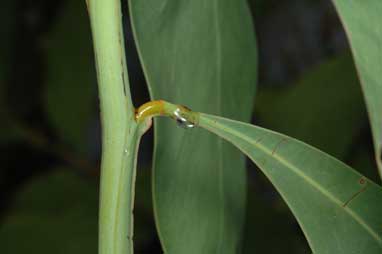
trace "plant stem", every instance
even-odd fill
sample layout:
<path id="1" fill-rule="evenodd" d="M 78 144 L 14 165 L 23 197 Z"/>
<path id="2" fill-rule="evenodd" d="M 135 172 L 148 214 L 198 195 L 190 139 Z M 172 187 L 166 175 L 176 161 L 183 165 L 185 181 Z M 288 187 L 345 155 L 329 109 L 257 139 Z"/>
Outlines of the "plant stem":
<path id="1" fill-rule="evenodd" d="M 102 128 L 102 152 L 100 198 L 99 227 L 99 254 L 133 254 L 133 214 L 135 179 L 136 155 L 140 138 L 150 125 L 152 117 L 156 115 L 167 115 L 173 118 L 183 127 L 193 127 L 196 121 L 196 114 L 185 107 L 161 101 L 150 102 L 141 106 L 137 112 L 137 118 L 131 101 L 131 97 L 128 82 L 123 35 L 121 20 L 121 8 L 119 0 L 88 0 L 87 2 L 93 36 L 99 91 Z"/>
<path id="2" fill-rule="evenodd" d="M 137 146 L 142 132 L 140 126 L 135 122 L 133 105 L 131 101 L 126 64 L 122 25 L 120 0 L 88 0 L 87 2 L 93 37 L 99 90 L 102 130 L 102 151 L 99 222 L 99 254 L 133 254 L 133 213 L 134 191 L 136 154 Z"/>

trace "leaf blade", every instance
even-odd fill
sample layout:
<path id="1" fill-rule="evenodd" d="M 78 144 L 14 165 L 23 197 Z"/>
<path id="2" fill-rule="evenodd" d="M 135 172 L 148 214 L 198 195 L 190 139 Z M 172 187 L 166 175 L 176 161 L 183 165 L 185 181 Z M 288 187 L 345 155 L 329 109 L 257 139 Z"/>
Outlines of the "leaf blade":
<path id="1" fill-rule="evenodd" d="M 324 153 L 301 142 L 288 137 L 259 127 L 201 113 L 199 123 L 201 127 L 211 131 L 235 145 L 256 163 L 264 172 L 287 202 L 300 224 L 314 253 L 379 253 L 382 248 L 382 229 L 378 227 L 382 222 L 379 215 L 382 211 L 382 192 L 380 187 L 339 161 Z"/>
<path id="2" fill-rule="evenodd" d="M 256 53 L 254 37 L 249 11 L 244 1 L 237 2 L 223 1 L 169 1 L 161 2 L 150 0 L 143 1 L 129 1 L 133 28 L 138 49 L 152 98 L 179 102 L 195 109 L 200 109 L 245 121 L 249 121 L 256 80 Z M 169 253 L 234 253 L 238 251 L 243 220 L 245 193 L 245 174 L 244 170 L 232 174 L 231 167 L 244 168 L 244 159 L 242 155 L 210 134 L 195 129 L 185 135 L 185 131 L 175 127 L 172 123 L 160 119 L 155 121 L 155 144 L 153 188 L 154 196 L 154 204 L 158 229 L 163 247 Z"/>
<path id="3" fill-rule="evenodd" d="M 380 76 L 382 72 L 382 48 L 379 46 L 382 41 L 382 29 L 380 26 L 380 14 L 382 10 L 382 2 L 377 0 L 369 1 L 353 1 L 333 0 L 334 4 L 341 18 L 349 39 L 353 54 L 364 93 L 369 115 L 375 149 L 376 157 L 380 175 L 382 178 L 382 163 L 381 159 L 382 149 L 382 102 L 380 99 L 382 92 L 382 82 Z"/>

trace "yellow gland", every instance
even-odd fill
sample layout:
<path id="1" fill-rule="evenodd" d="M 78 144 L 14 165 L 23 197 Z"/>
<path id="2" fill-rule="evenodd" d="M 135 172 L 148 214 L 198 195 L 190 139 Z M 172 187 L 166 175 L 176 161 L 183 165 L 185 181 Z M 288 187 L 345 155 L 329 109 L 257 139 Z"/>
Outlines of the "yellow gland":
<path id="1" fill-rule="evenodd" d="M 154 117 L 155 116 L 168 116 L 176 121 L 179 126 L 185 128 L 193 128 L 197 124 L 198 120 L 198 113 L 192 111 L 188 108 L 184 106 L 172 104 L 163 100 L 158 100 L 154 101 L 151 101 L 144 104 L 139 107 L 136 111 L 135 118 L 138 123 L 142 123 L 145 119 Z"/>
<path id="2" fill-rule="evenodd" d="M 165 108 L 164 110 L 165 101 L 161 100 L 157 100 L 155 101 L 151 101 L 144 104 L 139 107 L 136 111 L 135 117 L 137 122 L 141 122 L 148 117 L 151 117 L 161 115 L 166 115 Z"/>

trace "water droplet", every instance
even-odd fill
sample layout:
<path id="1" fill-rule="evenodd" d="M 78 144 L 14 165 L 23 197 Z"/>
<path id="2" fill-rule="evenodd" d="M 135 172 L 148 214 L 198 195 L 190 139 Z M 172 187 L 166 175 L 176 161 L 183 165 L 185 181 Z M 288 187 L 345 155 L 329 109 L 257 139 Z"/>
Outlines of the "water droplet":
<path id="1" fill-rule="evenodd" d="M 125 148 L 124 153 L 128 153 L 128 149 L 126 149 Z"/>
<path id="2" fill-rule="evenodd" d="M 196 125 L 195 124 L 186 119 L 182 114 L 181 110 L 178 107 L 174 112 L 175 119 L 177 123 L 177 125 L 183 128 L 189 129 L 187 128 L 192 128 Z"/>

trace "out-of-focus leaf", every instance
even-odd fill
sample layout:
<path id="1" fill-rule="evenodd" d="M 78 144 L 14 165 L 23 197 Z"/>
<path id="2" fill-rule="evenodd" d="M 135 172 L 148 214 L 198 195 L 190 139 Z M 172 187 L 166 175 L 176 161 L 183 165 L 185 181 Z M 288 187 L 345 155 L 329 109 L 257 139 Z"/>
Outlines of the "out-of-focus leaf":
<path id="1" fill-rule="evenodd" d="M 94 64 L 89 21 L 87 15 L 85 1 L 69 0 L 65 2 L 59 14 L 55 23 L 46 39 L 45 58 L 45 62 L 47 70 L 46 87 L 44 95 L 45 105 L 45 109 L 53 125 L 57 130 L 60 137 L 64 142 L 80 150 L 83 149 L 84 139 L 84 135 L 92 115 L 95 111 L 94 106 L 95 97 L 96 93 Z"/>
<path id="2" fill-rule="evenodd" d="M 341 18 L 348 36 L 358 71 L 365 97 L 369 115 L 375 148 L 376 159 L 379 169 L 380 176 L 382 177 L 382 99 L 382 80 L 381 76 L 382 70 L 382 27 L 381 25 L 382 1 L 378 0 L 361 1 L 353 0 L 333 0 Z"/>
<path id="3" fill-rule="evenodd" d="M 381 187 L 331 156 L 301 142 L 287 136 L 245 123 L 205 114 L 200 114 L 199 125 L 232 143 L 250 158 L 263 171 L 283 197 L 296 217 L 305 234 L 313 253 L 320 254 L 338 253 L 343 254 L 354 254 L 358 253 L 379 254 L 382 250 L 382 208 L 382 191 Z"/>
<path id="4" fill-rule="evenodd" d="M 0 239 L 1 253 L 5 254 L 12 253 L 73 253 L 97 253 L 97 238 L 98 192 L 95 184 L 91 182 L 85 181 L 71 173 L 62 171 L 51 175 L 37 179 L 26 186 L 17 196 L 14 205 L 5 221 L 0 227 Z"/>
<path id="5" fill-rule="evenodd" d="M 85 180 L 71 172 L 76 171 L 64 168 L 55 173 L 32 180 L 18 194 L 8 215 L 0 226 L 0 245 L 2 254 L 15 253 L 65 253 L 97 253 L 98 219 L 98 196 L 97 183 L 92 180 Z M 147 250 L 147 245 L 155 241 L 155 230 L 151 214 L 152 210 L 150 194 L 148 170 L 138 170 L 137 181 L 137 198 L 135 210 L 135 234 L 134 239 L 137 250 Z"/>
<path id="6" fill-rule="evenodd" d="M 150 90 L 153 99 L 164 99 L 189 106 L 194 109 L 202 110 L 245 121 L 249 121 L 256 82 L 256 44 L 250 14 L 245 1 L 212 1 L 196 0 L 192 1 L 176 0 L 162 1 L 150 0 L 130 1 L 130 9 L 137 46 Z M 183 130 L 166 121 L 155 120 L 155 151 L 153 188 L 154 196 L 154 206 L 159 234 L 165 253 L 236 253 L 240 247 L 240 237 L 243 225 L 245 201 L 245 169 L 244 159 L 240 153 L 212 135 L 198 130 Z"/>
<path id="7" fill-rule="evenodd" d="M 346 155 L 353 140 L 364 124 L 364 119 L 366 119 L 366 113 L 361 92 L 353 63 L 350 55 L 347 54 L 321 64 L 305 75 L 295 84 L 281 89 L 272 88 L 266 88 L 259 91 L 255 110 L 257 114 L 259 122 L 266 127 L 283 133 L 313 145 L 334 156 L 343 159 Z"/>

